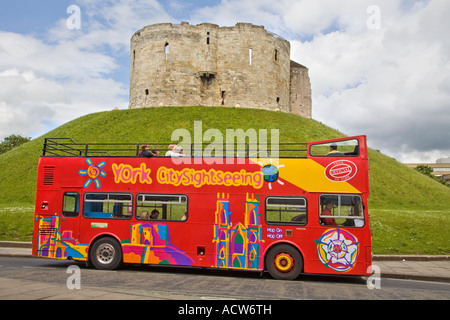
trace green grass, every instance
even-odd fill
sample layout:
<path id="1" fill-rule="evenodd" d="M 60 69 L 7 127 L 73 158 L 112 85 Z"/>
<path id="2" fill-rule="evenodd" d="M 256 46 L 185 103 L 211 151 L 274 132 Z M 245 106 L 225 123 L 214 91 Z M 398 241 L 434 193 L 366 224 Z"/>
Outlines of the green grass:
<path id="1" fill-rule="evenodd" d="M 374 253 L 381 254 L 433 254 L 438 255 L 445 254 L 449 254 L 450 242 L 450 215 L 448 211 L 418 210 L 410 210 L 370 209 L 370 222 L 373 232 L 373 243 Z"/>
<path id="2" fill-rule="evenodd" d="M 161 107 L 155 108 L 110 111 L 87 115 L 67 123 L 41 137 L 0 156 L 0 240 L 31 239 L 32 214 L 36 190 L 36 179 L 38 160 L 42 152 L 44 137 L 69 137 L 80 143 L 89 142 L 128 142 L 132 143 L 157 142 L 170 142 L 173 130 L 179 128 L 188 129 L 193 137 L 194 121 L 202 121 L 203 132 L 211 128 L 220 129 L 225 138 L 226 129 L 267 129 L 270 137 L 270 129 L 279 129 L 281 142 L 304 142 L 337 138 L 345 135 L 314 120 L 304 118 L 291 114 L 253 109 L 208 107 Z M 368 205 L 370 209 L 375 253 L 450 253 L 450 242 L 442 238 L 447 236 L 450 216 L 450 189 L 382 154 L 374 150 L 369 150 L 370 182 L 371 193 Z M 8 208 L 16 208 L 10 212 Z"/>
<path id="3" fill-rule="evenodd" d="M 29 206 L 1 207 L 0 208 L 0 240 L 17 241 L 31 241 L 32 239 L 33 229 L 34 205 L 27 205 Z"/>

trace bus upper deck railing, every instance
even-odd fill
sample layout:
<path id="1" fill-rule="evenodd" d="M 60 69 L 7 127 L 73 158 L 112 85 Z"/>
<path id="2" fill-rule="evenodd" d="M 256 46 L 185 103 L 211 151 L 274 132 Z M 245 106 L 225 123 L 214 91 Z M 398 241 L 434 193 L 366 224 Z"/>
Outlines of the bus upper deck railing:
<path id="1" fill-rule="evenodd" d="M 207 157 L 240 158 L 264 158 L 268 157 L 287 158 L 306 158 L 307 154 L 306 143 L 283 143 L 262 145 L 257 143 L 181 143 L 176 144 L 172 142 L 166 143 L 95 143 L 77 143 L 70 138 L 45 138 L 43 150 L 43 156 L 78 157 L 134 157 L 138 156 L 142 149 L 142 145 L 146 144 L 159 150 L 159 156 L 164 156 L 169 149 L 169 145 L 175 144 L 183 149 L 183 153 L 187 156 L 194 157 L 200 156 Z"/>

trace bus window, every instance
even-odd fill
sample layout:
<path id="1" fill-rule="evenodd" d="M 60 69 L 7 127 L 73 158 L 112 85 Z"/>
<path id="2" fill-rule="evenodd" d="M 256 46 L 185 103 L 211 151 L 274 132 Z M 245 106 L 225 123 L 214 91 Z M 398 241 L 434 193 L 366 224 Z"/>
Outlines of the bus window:
<path id="1" fill-rule="evenodd" d="M 321 225 L 332 226 L 340 226 L 363 227 L 364 225 L 363 205 L 361 197 L 357 195 L 320 195 L 320 213 L 319 217 Z"/>
<path id="2" fill-rule="evenodd" d="M 311 156 L 359 156 L 359 144 L 357 139 L 352 139 L 350 140 L 338 141 L 316 144 L 311 145 L 310 152 Z"/>
<path id="3" fill-rule="evenodd" d="M 64 217 L 77 217 L 79 213 L 79 201 L 80 197 L 78 193 L 74 192 L 68 192 L 63 194 L 63 208 L 62 213 Z"/>
<path id="4" fill-rule="evenodd" d="M 188 212 L 188 199 L 186 195 L 151 194 L 140 194 L 137 196 L 136 217 L 141 220 L 156 220 L 154 219 L 162 220 L 183 221 L 187 220 Z M 157 210 L 157 213 L 154 211 Z"/>
<path id="5" fill-rule="evenodd" d="M 307 221 L 307 212 L 306 199 L 301 197 L 290 197 L 274 196 L 270 196 L 266 198 L 265 213 L 265 218 L 267 223 L 272 224 L 289 224 L 306 225 Z"/>
<path id="6" fill-rule="evenodd" d="M 132 205 L 132 198 L 131 194 L 103 193 L 86 193 L 84 196 L 84 206 L 83 215 L 88 218 L 131 218 L 133 206 Z"/>

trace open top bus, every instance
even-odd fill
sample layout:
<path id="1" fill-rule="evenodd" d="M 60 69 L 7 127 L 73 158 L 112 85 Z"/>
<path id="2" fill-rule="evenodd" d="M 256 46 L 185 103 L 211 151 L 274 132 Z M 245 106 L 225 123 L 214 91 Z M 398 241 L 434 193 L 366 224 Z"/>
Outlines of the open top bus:
<path id="1" fill-rule="evenodd" d="M 33 239 L 33 256 L 84 261 L 99 269 L 116 269 L 123 263 L 170 265 L 263 271 L 278 279 L 295 279 L 300 273 L 367 275 L 372 262 L 371 241 L 367 203 L 369 193 L 367 148 L 365 135 L 331 140 L 297 144 L 280 144 L 275 158 L 272 151 L 255 154 L 250 144 L 243 144 L 242 151 L 231 155 L 218 152 L 211 157 L 197 157 L 194 145 L 186 146 L 186 156 L 182 158 L 159 156 L 149 158 L 139 157 L 142 144 L 96 143 L 78 143 L 66 138 L 47 138 L 39 161 Z M 165 148 L 168 144 L 148 144 Z"/>

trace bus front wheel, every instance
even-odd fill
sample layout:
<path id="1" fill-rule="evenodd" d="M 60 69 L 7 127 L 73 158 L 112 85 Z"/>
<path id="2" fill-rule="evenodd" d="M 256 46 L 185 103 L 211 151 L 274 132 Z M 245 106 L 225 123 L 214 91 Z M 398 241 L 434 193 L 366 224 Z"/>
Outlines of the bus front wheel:
<path id="1" fill-rule="evenodd" d="M 297 249 L 290 245 L 284 244 L 280 244 L 272 248 L 267 254 L 265 260 L 266 269 L 273 278 L 283 280 L 291 280 L 295 279 L 299 276 L 303 269 L 303 259 L 301 253 Z"/>
<path id="2" fill-rule="evenodd" d="M 113 270 L 119 267 L 122 262 L 122 250 L 120 245 L 115 239 L 107 237 L 108 238 L 102 238 L 96 241 L 91 248 L 89 257 L 92 264 L 96 269 L 105 270 Z"/>

